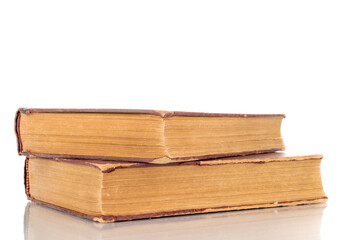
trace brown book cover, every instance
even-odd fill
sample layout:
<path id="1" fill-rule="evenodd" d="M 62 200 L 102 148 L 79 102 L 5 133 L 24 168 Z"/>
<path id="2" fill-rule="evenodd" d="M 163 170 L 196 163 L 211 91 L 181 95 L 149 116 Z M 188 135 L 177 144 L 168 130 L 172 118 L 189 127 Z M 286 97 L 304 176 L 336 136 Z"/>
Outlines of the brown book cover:
<path id="1" fill-rule="evenodd" d="M 21 108 L 16 112 L 15 129 L 18 142 L 18 151 L 19 155 L 55 158 L 89 159 L 157 163 L 162 164 L 164 163 L 211 159 L 252 154 L 273 152 L 285 149 L 280 131 L 283 114 L 232 114 L 189 112 L 178 112 L 147 110 L 115 109 L 29 109 Z"/>

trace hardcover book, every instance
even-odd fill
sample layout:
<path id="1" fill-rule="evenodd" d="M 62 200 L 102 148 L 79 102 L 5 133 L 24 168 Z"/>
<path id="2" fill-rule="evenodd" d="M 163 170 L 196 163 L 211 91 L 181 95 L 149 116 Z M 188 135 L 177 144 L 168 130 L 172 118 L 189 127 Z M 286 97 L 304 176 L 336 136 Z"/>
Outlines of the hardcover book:
<path id="1" fill-rule="evenodd" d="M 166 163 L 210 159 L 260 153 L 274 152 L 280 150 L 285 150 L 280 130 L 282 120 L 285 116 L 281 114 L 268 115 L 264 114 L 227 114 L 159 111 L 149 110 L 91 109 L 21 109 L 17 112 L 15 127 L 18 139 L 18 151 L 20 155 L 52 158 L 93 159 L 156 163 L 162 164 Z"/>
<path id="2" fill-rule="evenodd" d="M 37 203 L 72 214 L 99 222 L 105 222 L 190 214 L 258 208 L 273 207 L 326 202 L 327 198 L 323 190 L 320 172 L 320 163 L 323 155 L 288 155 L 284 153 L 270 153 L 238 157 L 177 163 L 162 164 L 134 163 L 98 160 L 48 159 L 33 157 L 27 157 L 25 167 L 26 191 L 28 198 Z"/>

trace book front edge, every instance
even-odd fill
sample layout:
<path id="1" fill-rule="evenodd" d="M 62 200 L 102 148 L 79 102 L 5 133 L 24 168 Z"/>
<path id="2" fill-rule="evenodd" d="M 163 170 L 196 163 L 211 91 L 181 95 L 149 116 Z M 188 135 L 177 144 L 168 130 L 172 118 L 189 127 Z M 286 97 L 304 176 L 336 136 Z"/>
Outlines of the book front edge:
<path id="1" fill-rule="evenodd" d="M 140 158 L 124 157 L 102 156 L 74 155 L 39 153 L 24 151 L 20 131 L 20 124 L 21 114 L 40 113 L 114 113 L 137 114 L 148 114 L 157 115 L 164 118 L 175 116 L 182 116 L 197 117 L 201 116 L 206 117 L 281 117 L 285 118 L 285 114 L 237 114 L 215 113 L 187 112 L 174 112 L 166 111 L 126 109 L 51 109 L 29 108 L 31 109 L 23 108 L 19 108 L 16 113 L 15 118 L 15 131 L 17 142 L 18 154 L 25 156 L 32 156 L 48 158 L 62 158 L 85 159 L 92 159 L 116 161 L 136 162 L 140 162 L 160 164 L 164 164 L 174 162 L 181 162 L 201 160 L 215 159 L 227 157 L 232 157 L 256 154 L 267 153 L 286 150 L 284 146 L 278 148 L 259 150 L 238 152 L 234 153 L 215 154 L 198 156 L 192 156 L 172 158 L 166 156 L 158 158 Z"/>

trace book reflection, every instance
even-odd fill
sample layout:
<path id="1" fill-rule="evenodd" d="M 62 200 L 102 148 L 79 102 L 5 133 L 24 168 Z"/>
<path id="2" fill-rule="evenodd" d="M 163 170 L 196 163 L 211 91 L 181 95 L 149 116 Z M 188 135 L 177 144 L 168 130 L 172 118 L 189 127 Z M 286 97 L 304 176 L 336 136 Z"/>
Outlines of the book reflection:
<path id="1" fill-rule="evenodd" d="M 75 240 L 89 240 L 96 239 L 100 240 L 125 239 L 199 239 L 278 239 L 320 239 L 320 231 L 322 216 L 327 204 L 316 204 L 288 207 L 236 211 L 161 218 L 110 223 L 105 224 L 94 222 L 41 206 L 30 202 L 26 207 L 24 219 L 24 234 L 26 240 L 46 240 L 50 239 L 55 240 L 60 239 Z"/>

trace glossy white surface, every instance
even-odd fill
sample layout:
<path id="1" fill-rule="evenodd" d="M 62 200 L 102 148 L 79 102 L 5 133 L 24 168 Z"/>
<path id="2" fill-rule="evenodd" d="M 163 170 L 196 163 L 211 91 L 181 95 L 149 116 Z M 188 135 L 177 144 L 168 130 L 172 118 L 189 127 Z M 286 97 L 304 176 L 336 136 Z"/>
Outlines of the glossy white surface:
<path id="1" fill-rule="evenodd" d="M 264 235 L 268 239 L 276 239 L 280 240 L 293 239 L 306 239 L 311 240 L 320 239 L 320 231 L 323 212 L 327 207 L 323 204 L 317 204 L 292 207 L 285 207 L 217 213 L 162 218 L 146 220 L 142 220 L 122 222 L 106 224 L 96 223 L 47 208 L 32 203 L 28 203 L 24 219 L 24 232 L 26 240 L 60 240 L 65 239 L 69 240 L 90 239 L 99 240 L 134 239 L 205 239 L 264 239 Z"/>

